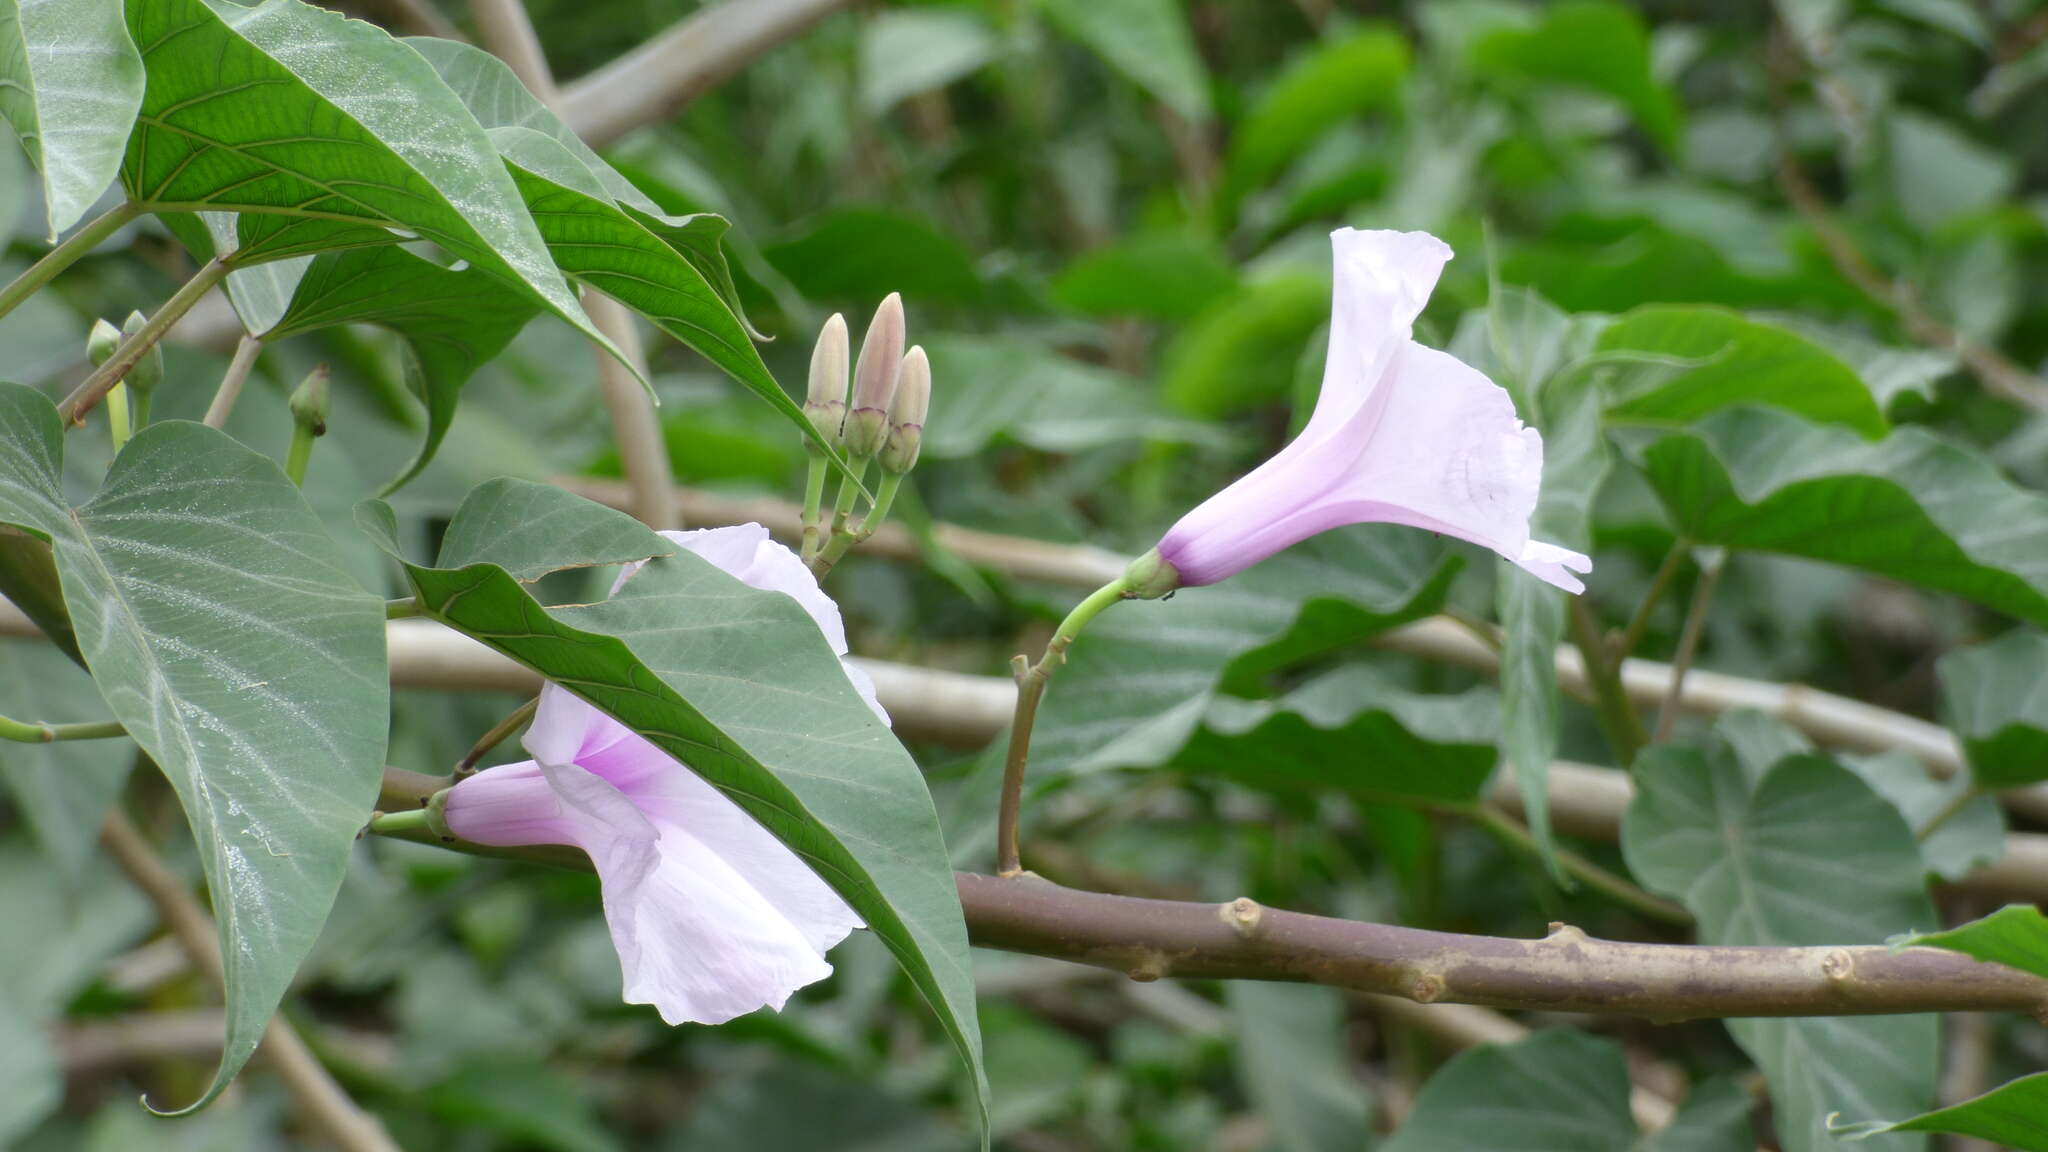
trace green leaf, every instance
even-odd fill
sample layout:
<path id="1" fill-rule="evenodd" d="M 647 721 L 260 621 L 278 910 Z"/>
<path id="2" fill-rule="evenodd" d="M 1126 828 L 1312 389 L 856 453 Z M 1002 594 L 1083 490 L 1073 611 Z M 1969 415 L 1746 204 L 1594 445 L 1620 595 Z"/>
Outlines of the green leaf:
<path id="1" fill-rule="evenodd" d="M 63 741 L 46 745 L 0 744 L 0 779 L 11 792 L 23 818 L 65 878 L 74 880 L 83 876 L 96 851 L 98 827 L 125 784 L 135 753 L 128 740 Z M 0 640 L 0 683 L 7 686 L 0 708 L 13 717 L 60 723 L 105 720 L 108 715 L 87 674 L 54 645 L 30 640 Z"/>
<path id="2" fill-rule="evenodd" d="M 1000 47 L 996 33 L 985 17 L 974 11 L 957 9 L 885 10 L 863 23 L 858 54 L 861 106 L 871 115 L 881 115 L 909 96 L 943 87 L 974 72 L 995 59 Z"/>
<path id="3" fill-rule="evenodd" d="M 109 709 L 164 771 L 185 806 L 212 897 L 226 966 L 228 1033 L 220 1069 L 199 1104 L 216 1097 L 249 1056 L 300 960 L 311 947 L 332 904 L 351 848 L 373 805 L 383 764 L 389 693 L 381 605 L 349 580 L 340 554 L 296 489 L 274 463 L 215 430 L 179 420 L 151 425 L 128 443 L 92 501 L 68 508 L 59 486 L 63 442 L 58 413 L 42 395 L 18 386 L 0 385 L 0 519 L 50 540 L 80 648 Z"/>
<path id="4" fill-rule="evenodd" d="M 977 300 L 984 291 L 971 254 L 959 242 L 922 217 L 895 210 L 878 208 L 839 208 L 815 218 L 779 242 L 763 247 L 764 255 L 804 296 L 820 300 L 860 302 L 867 308 L 891 291 L 901 292 L 905 298 L 953 306 Z"/>
<path id="5" fill-rule="evenodd" d="M 1615 393 L 1609 415 L 1623 420 L 1686 423 L 1720 409 L 1743 404 L 1772 405 L 1820 423 L 1840 424 L 1872 437 L 1882 435 L 1888 427 L 1872 391 L 1847 364 L 1801 335 L 1718 308 L 1652 304 L 1619 317 L 1601 332 L 1596 348 L 1604 361 L 1629 366 L 1609 374 L 1608 385 Z"/>
<path id="6" fill-rule="evenodd" d="M 1596 91 L 1611 97 L 1632 113 L 1668 155 L 1678 152 L 1681 119 L 1676 99 L 1653 75 L 1650 40 L 1639 12 L 1608 0 L 1566 0 L 1543 8 L 1539 21 L 1526 28 L 1499 28 L 1476 44 L 1477 64 L 1481 70 Z"/>
<path id="7" fill-rule="evenodd" d="M 1369 802 L 1465 805 L 1477 802 L 1496 764 L 1500 726 L 1500 700 L 1492 690 L 1479 687 L 1457 695 L 1426 695 L 1400 691 L 1367 665 L 1348 665 L 1317 677 L 1272 701 L 1251 701 L 1232 696 L 1214 697 L 1179 747 L 1165 746 L 1178 725 L 1138 730 L 1143 739 L 1120 739 L 1089 759 L 1088 768 L 1159 764 L 1181 771 L 1227 778 L 1261 790 L 1311 794 L 1344 792 Z M 1355 758 L 1361 748 L 1373 749 L 1370 758 Z"/>
<path id="8" fill-rule="evenodd" d="M 1645 752 L 1636 765 L 1637 795 L 1624 818 L 1622 844 L 1631 872 L 1647 886 L 1677 898 L 1697 917 L 1702 944 L 1799 947 L 1870 942 L 1888 933 L 1937 922 L 1925 889 L 1919 847 L 1896 809 L 1848 770 L 1809 754 L 1780 755 L 1787 744 L 1778 731 L 1737 715 L 1721 722 L 1721 740 L 1706 750 L 1662 744 Z M 1940 1056 L 1935 1016 L 1735 1019 L 1727 1027 L 1766 1074 L 1786 1152 L 1816 1152 L 1829 1146 L 1825 1118 L 1834 1111 L 1873 1116 L 1919 1111 L 1931 1101 Z"/>
<path id="9" fill-rule="evenodd" d="M 1051 284 L 1053 295 L 1063 306 L 1092 315 L 1134 315 L 1168 321 L 1185 321 L 1218 298 L 1234 292 L 1238 286 L 1237 272 L 1214 243 L 1182 233 L 1148 233 L 1121 239 L 1085 255 L 1065 269 Z"/>
<path id="10" fill-rule="evenodd" d="M 936 385 L 924 434 L 923 453 L 933 458 L 965 458 L 979 453 L 1002 436 L 1045 452 L 1072 453 L 1119 443 L 1165 442 L 1217 444 L 1225 439 L 1213 425 L 1165 412 L 1142 381 L 1055 353 L 1039 343 L 1013 337 L 941 335 L 926 342 Z"/>
<path id="11" fill-rule="evenodd" d="M 1121 73 L 1189 120 L 1201 120 L 1209 116 L 1209 81 L 1180 0 L 1039 0 L 1041 7 L 1061 29 L 1090 48 Z"/>
<path id="12" fill-rule="evenodd" d="M 623 512 L 597 505 L 556 486 L 502 477 L 479 485 L 466 497 L 443 535 L 437 565 L 448 570 L 481 563 L 498 566 L 520 582 L 530 582 L 552 572 L 570 568 L 629 563 L 675 552 L 677 548 Z"/>
<path id="13" fill-rule="evenodd" d="M 1639 452 L 1648 479 L 1670 513 L 1676 530 L 1700 543 L 1803 557 L 1858 568 L 1896 580 L 1957 594 L 2034 623 L 2048 623 L 2048 498 L 2016 487 L 1977 453 L 1918 428 L 1902 428 L 1873 443 L 1847 430 L 1809 424 L 1791 415 L 1764 409 L 1740 409 L 1716 414 L 1687 430 L 1655 440 Z"/>
<path id="14" fill-rule="evenodd" d="M 371 25 L 294 0 L 269 0 L 248 9 L 224 0 L 153 0 L 128 6 L 129 30 L 142 51 L 149 84 L 121 176 L 132 199 L 158 211 L 232 211 L 244 213 L 236 262 L 247 264 L 336 247 L 391 242 L 390 229 L 416 234 L 512 285 L 614 353 L 582 312 L 483 129 L 417 52 Z"/>
<path id="15" fill-rule="evenodd" d="M 491 139 L 504 153 L 521 194 L 547 241 L 549 252 L 563 270 L 641 313 L 661 329 L 694 349 L 773 406 L 805 434 L 825 444 L 812 424 L 767 370 L 746 327 L 699 268 L 656 233 L 607 196 L 600 182 L 565 148 L 531 128 L 492 128 Z"/>
<path id="16" fill-rule="evenodd" d="M 1881 1133 L 1908 1132 L 1948 1133 L 1977 1138 L 2016 1152 L 2048 1152 L 2048 1071 L 2019 1078 L 1991 1091 L 1951 1107 L 1937 1109 L 1898 1123 L 1875 1121 L 1832 1127 L 1831 1131 L 1846 1140 L 1859 1142 Z"/>
<path id="17" fill-rule="evenodd" d="M 1237 1042 L 1237 1073 L 1256 1113 L 1265 1120 L 1269 1134 L 1266 1146 L 1281 1152 L 1352 1152 L 1360 1147 L 1371 1129 L 1372 1099 L 1352 1071 L 1344 1037 L 1345 999 L 1339 990 L 1318 986 L 1235 980 L 1224 986 Z"/>
<path id="18" fill-rule="evenodd" d="M 1501 673 L 1503 756 L 1514 770 L 1529 829 L 1553 876 L 1563 882 L 1549 816 L 1547 772 L 1557 753 L 1560 707 L 1555 652 L 1565 633 L 1569 593 L 1545 583 L 1502 558 L 1496 561 L 1496 603 L 1503 631 Z M 1611 468 L 1611 455 L 1599 422 L 1599 395 L 1589 376 L 1567 374 L 1548 382 L 1539 393 L 1545 417 L 1544 481 L 1530 527 L 1534 538 L 1590 552 L 1592 502 Z"/>
<path id="19" fill-rule="evenodd" d="M 1498 1152 L 1606 1152 L 1632 1147 L 1638 1133 L 1629 1106 L 1629 1079 L 1623 1052 L 1613 1041 L 1573 1031 L 1549 1031 L 1509 1045 L 1484 1045 L 1464 1052 L 1426 1080 L 1408 1119 L 1382 1147 L 1382 1152 L 1435 1152 L 1446 1149 L 1489 1149 Z"/>
<path id="20" fill-rule="evenodd" d="M 1993 642 L 1956 650 L 1942 657 L 1938 664 L 1944 718 L 1960 739 L 1974 780 L 1981 788 L 1996 789 L 2021 786 L 2048 778 L 2048 636 L 2020 628 Z"/>
<path id="21" fill-rule="evenodd" d="M 1381 24 L 1366 24 L 1338 37 L 1315 42 L 1289 63 L 1252 105 L 1234 129 L 1227 164 L 1231 186 L 1242 195 L 1267 180 L 1332 127 L 1364 112 L 1394 108 L 1412 64 L 1408 41 L 1399 31 Z"/>
<path id="22" fill-rule="evenodd" d="M 634 551 L 656 557 L 614 596 L 602 603 L 543 608 L 507 570 L 465 554 L 472 547 L 496 550 L 483 528 L 455 523 L 448 534 L 470 544 L 441 558 L 459 569 L 403 565 L 425 613 L 466 633 L 570 690 L 644 736 L 713 784 L 813 866 L 883 940 L 931 1005 L 972 1071 L 978 1110 L 985 1117 L 987 1097 L 963 919 L 934 811 L 919 768 L 856 692 L 814 621 L 787 595 L 750 588 L 691 552 L 678 552 L 649 530 Z M 387 507 L 372 501 L 358 508 L 358 524 L 388 549 L 394 518 Z M 479 499 L 466 503 L 463 515 L 501 522 L 509 515 Z M 585 507 L 618 529 L 603 534 L 608 552 L 631 534 L 594 504 Z M 541 564 L 542 557 L 523 544 L 514 558 L 525 567 Z M 505 487 L 507 499 L 533 498 L 527 489 Z M 547 558 L 558 564 L 580 553 L 566 548 Z"/>
<path id="23" fill-rule="evenodd" d="M 1929 775 L 1926 765 L 1912 754 L 1896 750 L 1875 755 L 1843 758 L 1843 763 L 1889 801 L 1916 832 L 1939 818 L 1941 824 L 1919 841 L 1926 871 L 1949 881 L 1959 880 L 1978 866 L 1995 861 L 2004 850 L 2006 829 L 2003 811 L 1994 795 L 1978 794 L 1954 808 L 1964 792 L 1973 788 L 1972 780 L 1962 774 L 1943 781 Z"/>
<path id="24" fill-rule="evenodd" d="M 1695 1084 L 1671 1123 L 1649 1139 L 1642 1152 L 1753 1152 L 1757 1145 L 1750 1117 L 1752 1103 L 1750 1094 L 1734 1077 L 1718 1076 Z"/>
<path id="25" fill-rule="evenodd" d="M 422 442 L 411 463 L 382 489 L 387 494 L 413 479 L 432 460 L 454 418 L 460 390 L 478 367 L 499 355 L 539 309 L 527 298 L 476 268 L 448 269 L 398 246 L 353 249 L 316 257 L 299 278 L 285 310 L 262 336 L 268 342 L 340 324 L 369 323 L 386 327 L 406 340 L 406 376 L 423 401 L 427 418 Z"/>
<path id="26" fill-rule="evenodd" d="M 1329 317 L 1329 283 L 1315 276 L 1287 273 L 1246 285 L 1241 291 L 1215 301 L 1179 332 L 1164 354 L 1161 393 L 1171 406 L 1196 417 L 1215 418 L 1286 395 L 1293 381 L 1294 367 L 1304 346 Z"/>
<path id="27" fill-rule="evenodd" d="M 0 1095 L 0 1146 L 17 1147 L 17 1142 L 62 1104 L 64 1093 L 63 1073 L 49 1032 L 21 1006 L 12 1003 L 4 989 L 0 989 L 0 1082 L 8 1087 Z"/>
<path id="28" fill-rule="evenodd" d="M 145 87 L 142 61 L 123 21 L 121 0 L 0 0 L 0 112 L 12 125 L 41 176 L 51 241 L 81 218 L 115 180 Z"/>
<path id="29" fill-rule="evenodd" d="M 2033 905 L 2009 905 L 1990 915 L 1952 929 L 1909 936 L 1898 943 L 1902 945 L 1941 947 L 1961 952 L 1982 961 L 2002 964 L 2048 978 L 2048 919 Z"/>

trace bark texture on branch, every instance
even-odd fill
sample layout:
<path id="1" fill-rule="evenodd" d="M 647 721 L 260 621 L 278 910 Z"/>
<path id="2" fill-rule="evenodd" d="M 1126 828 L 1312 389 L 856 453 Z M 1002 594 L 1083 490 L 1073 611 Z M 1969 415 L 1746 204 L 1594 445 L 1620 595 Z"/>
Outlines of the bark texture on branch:
<path id="1" fill-rule="evenodd" d="M 1452 1002 L 1501 1008 L 1630 1016 L 1663 1022 L 1702 1018 L 1859 1015 L 1951 1011 L 2017 1011 L 2048 1020 L 2048 980 L 1942 949 L 1912 948 L 1896 951 L 1881 945 L 1792 948 L 1665 945 L 1599 940 L 1561 924 L 1540 940 L 1459 935 L 1268 909 L 1248 900 L 1209 904 L 1114 896 L 1069 889 L 1033 877 L 1001 878 L 961 873 L 956 878 L 972 941 L 977 945 L 1093 964 L 1145 981 L 1167 977 L 1274 980 L 1323 984 L 1430 1003 Z"/>

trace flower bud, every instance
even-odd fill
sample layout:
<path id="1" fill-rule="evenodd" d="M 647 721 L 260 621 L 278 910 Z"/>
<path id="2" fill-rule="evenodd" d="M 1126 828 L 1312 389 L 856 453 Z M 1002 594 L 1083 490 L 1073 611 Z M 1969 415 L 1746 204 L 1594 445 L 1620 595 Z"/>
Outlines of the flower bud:
<path id="1" fill-rule="evenodd" d="M 123 381 L 132 393 L 147 393 L 152 391 L 163 378 L 163 357 L 160 343 L 153 343 L 142 357 L 123 377 Z M 122 326 L 122 336 L 124 341 L 135 337 L 147 323 L 147 319 L 140 311 L 133 311 Z"/>
<path id="2" fill-rule="evenodd" d="M 896 389 L 905 340 L 905 319 L 900 295 L 892 292 L 879 307 L 865 337 L 855 373 L 853 398 L 845 426 L 844 447 L 849 454 L 858 458 L 870 457 L 880 450 L 887 438 L 890 406 Z"/>
<path id="3" fill-rule="evenodd" d="M 836 447 L 841 445 L 849 391 L 849 335 L 843 315 L 835 313 L 827 321 L 821 330 L 811 358 L 807 398 L 802 410 L 826 442 Z M 805 437 L 805 446 L 815 454 L 820 450 L 814 442 Z"/>
<path id="4" fill-rule="evenodd" d="M 93 325 L 87 339 L 87 353 L 90 361 L 94 367 L 99 367 L 112 357 L 122 341 L 122 335 L 119 329 L 104 319 L 97 319 Z"/>
<path id="5" fill-rule="evenodd" d="M 889 417 L 890 427 L 886 442 L 881 451 L 879 461 L 884 472 L 898 475 L 909 472 L 915 465 L 920 451 L 922 428 L 928 412 L 931 384 L 931 372 L 927 355 L 921 347 L 913 346 L 900 364 L 897 389 L 892 401 Z"/>
<path id="6" fill-rule="evenodd" d="M 325 425 L 330 406 L 329 370 L 325 364 L 320 364 L 307 376 L 289 398 L 289 407 L 296 426 L 307 430 L 314 436 L 325 435 Z"/>

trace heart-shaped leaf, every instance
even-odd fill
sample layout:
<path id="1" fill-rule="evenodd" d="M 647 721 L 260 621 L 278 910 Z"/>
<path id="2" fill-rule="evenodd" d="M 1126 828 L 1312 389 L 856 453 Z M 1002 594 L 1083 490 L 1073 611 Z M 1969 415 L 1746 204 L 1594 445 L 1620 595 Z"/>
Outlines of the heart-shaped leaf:
<path id="1" fill-rule="evenodd" d="M 45 397 L 18 385 L 0 385 L 0 519 L 49 540 L 79 647 L 107 706 L 163 770 L 185 805 L 215 908 L 226 973 L 227 1039 L 215 1081 L 193 1108 L 213 1098 L 248 1058 L 298 964 L 311 948 L 333 903 L 353 840 L 371 812 L 383 766 L 389 695 L 381 604 L 350 580 L 341 555 L 299 493 L 275 464 L 214 429 L 180 420 L 151 425 L 126 445 L 97 494 L 83 506 L 68 507 L 59 485 L 63 445 L 60 418 Z"/>
<path id="2" fill-rule="evenodd" d="M 143 96 L 144 68 L 122 17 L 120 0 L 0 0 L 0 113 L 11 123 L 41 175 L 51 240 L 78 221 L 114 181 Z"/>

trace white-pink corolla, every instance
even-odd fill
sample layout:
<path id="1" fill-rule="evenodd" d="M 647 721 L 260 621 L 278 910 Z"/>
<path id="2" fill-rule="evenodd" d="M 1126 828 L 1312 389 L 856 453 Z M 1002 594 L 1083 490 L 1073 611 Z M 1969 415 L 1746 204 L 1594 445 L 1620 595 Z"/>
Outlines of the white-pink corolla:
<path id="1" fill-rule="evenodd" d="M 460 782 L 447 792 L 441 815 L 450 833 L 491 846 L 571 845 L 587 852 L 601 880 L 604 913 L 623 968 L 625 1001 L 654 1005 L 666 1022 L 718 1024 L 766 1005 L 779 1010 L 795 990 L 831 974 L 825 953 L 862 923 L 859 918 L 799 857 L 695 772 L 597 709 L 550 682 L 523 742 L 533 760 L 493 767 Z M 848 650 L 839 611 L 801 561 L 757 524 L 662 535 L 753 587 L 786 593 L 800 603 L 841 656 Z M 866 676 L 848 664 L 849 679 L 886 723 Z"/>
<path id="2" fill-rule="evenodd" d="M 1333 233 L 1334 291 L 1325 371 L 1316 410 L 1300 435 L 1272 458 L 1185 515 L 1132 571 L 1138 595 L 1160 595 L 1174 587 L 1215 583 L 1319 532 L 1358 522 L 1391 522 L 1427 529 L 1486 546 L 1534 575 L 1571 593 L 1585 587 L 1573 574 L 1591 571 L 1588 556 L 1529 537 L 1543 470 L 1541 434 L 1520 424 L 1510 394 L 1468 364 L 1412 340 L 1412 327 L 1452 252 L 1429 233 L 1342 229 Z"/>

